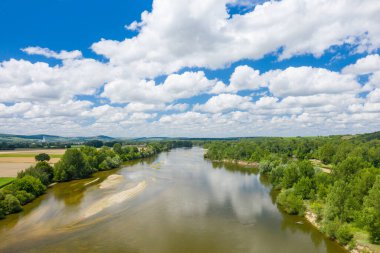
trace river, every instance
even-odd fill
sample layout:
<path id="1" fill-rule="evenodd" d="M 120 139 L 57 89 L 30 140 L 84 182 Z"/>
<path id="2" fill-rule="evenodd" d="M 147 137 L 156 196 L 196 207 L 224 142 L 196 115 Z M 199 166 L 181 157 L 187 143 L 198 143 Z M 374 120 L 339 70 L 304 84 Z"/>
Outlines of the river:
<path id="1" fill-rule="evenodd" d="M 236 170 L 236 165 L 214 164 L 203 158 L 204 149 L 197 147 L 189 149 L 176 149 L 145 160 L 132 162 L 117 170 L 97 173 L 90 179 L 74 181 L 55 185 L 44 195 L 25 207 L 23 212 L 9 216 L 0 222 L 0 252 L 88 252 L 169 253 L 225 253 L 253 252 L 260 253 L 314 253 L 342 253 L 346 251 L 338 245 L 325 237 L 302 218 L 284 214 L 276 206 L 271 188 L 258 174 L 248 174 Z"/>

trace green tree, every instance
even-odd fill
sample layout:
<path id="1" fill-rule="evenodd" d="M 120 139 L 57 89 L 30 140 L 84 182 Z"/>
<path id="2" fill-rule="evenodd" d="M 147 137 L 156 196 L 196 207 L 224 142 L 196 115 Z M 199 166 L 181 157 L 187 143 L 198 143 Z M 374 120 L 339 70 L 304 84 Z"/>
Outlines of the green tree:
<path id="1" fill-rule="evenodd" d="M 295 183 L 299 180 L 300 176 L 299 170 L 296 163 L 290 163 L 285 167 L 284 174 L 282 180 L 282 187 L 286 189 L 291 188 L 292 188 Z"/>
<path id="2" fill-rule="evenodd" d="M 325 219 L 329 220 L 333 220 L 337 218 L 341 221 L 345 221 L 349 215 L 348 211 L 348 207 L 349 199 L 351 191 L 349 184 L 341 180 L 335 182 L 333 186 L 327 196 L 325 205 L 324 214 Z"/>
<path id="3" fill-rule="evenodd" d="M 7 214 L 16 213 L 22 211 L 22 209 L 21 205 L 19 201 L 16 197 L 11 194 L 7 194 L 2 202 L 4 203 L 2 204 L 5 210 L 6 215 Z"/>
<path id="4" fill-rule="evenodd" d="M 315 193 L 314 188 L 314 184 L 313 180 L 307 177 L 302 177 L 294 186 L 294 188 L 295 194 L 299 196 L 303 199 L 310 199 L 314 197 Z"/>
<path id="5" fill-rule="evenodd" d="M 305 207 L 303 203 L 303 201 L 300 197 L 296 195 L 293 189 L 286 189 L 288 190 L 284 190 L 278 195 L 277 199 L 277 203 L 289 214 L 294 215 L 303 215 L 305 211 Z"/>
<path id="6" fill-rule="evenodd" d="M 369 226 L 370 238 L 373 243 L 380 244 L 380 175 L 378 175 L 375 182 L 368 195 L 365 199 L 365 203 L 366 211 L 368 216 L 372 217 L 369 222 Z"/>
<path id="7" fill-rule="evenodd" d="M 62 158 L 59 162 L 55 164 L 54 169 L 54 181 L 68 181 L 74 179 L 86 178 L 86 177 L 90 176 L 93 171 L 85 157 L 81 151 L 77 149 L 68 149 L 65 153 Z"/>
<path id="8" fill-rule="evenodd" d="M 44 153 L 41 153 L 35 156 L 35 160 L 40 162 L 44 161 L 48 161 L 50 160 L 50 156 L 48 154 Z"/>
<path id="9" fill-rule="evenodd" d="M 16 191 L 22 191 L 22 190 L 32 194 L 35 196 L 39 196 L 43 194 L 46 190 L 46 188 L 39 179 L 28 175 L 20 179 L 16 179 L 12 184 L 10 187 L 16 189 Z"/>

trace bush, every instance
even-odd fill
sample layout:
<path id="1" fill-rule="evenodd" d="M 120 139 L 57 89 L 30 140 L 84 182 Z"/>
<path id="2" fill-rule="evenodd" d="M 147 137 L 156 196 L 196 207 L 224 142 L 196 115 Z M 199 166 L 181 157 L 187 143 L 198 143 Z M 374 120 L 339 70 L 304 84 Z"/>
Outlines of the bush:
<path id="1" fill-rule="evenodd" d="M 5 210 L 6 215 L 7 214 L 16 213 L 22 211 L 22 208 L 20 203 L 18 199 L 14 196 L 10 194 L 7 194 L 2 202 L 3 202 L 2 206 Z"/>
<path id="2" fill-rule="evenodd" d="M 283 191 L 278 195 L 277 202 L 288 214 L 295 215 L 303 215 L 305 211 L 305 207 L 303 203 L 303 201 L 300 197 L 296 195 L 293 189 L 290 189 Z"/>
<path id="3" fill-rule="evenodd" d="M 99 165 L 99 169 L 102 170 L 108 170 L 120 167 L 122 161 L 119 156 L 116 156 L 112 158 L 111 157 L 107 157 L 106 160 L 105 160 Z"/>
<path id="4" fill-rule="evenodd" d="M 337 229 L 336 234 L 336 238 L 338 242 L 342 245 L 346 245 L 351 242 L 353 238 L 353 234 L 349 226 L 350 225 L 344 224 Z"/>
<path id="5" fill-rule="evenodd" d="M 35 196 L 31 193 L 24 191 L 26 190 L 20 190 L 22 191 L 17 191 L 15 195 L 15 196 L 19 201 L 21 205 L 24 205 L 30 202 L 35 199 Z"/>
<path id="6" fill-rule="evenodd" d="M 370 241 L 375 244 L 380 244 L 380 220 L 376 220 L 376 221 L 369 225 Z"/>
<path id="7" fill-rule="evenodd" d="M 271 162 L 266 160 L 259 163 L 259 170 L 262 175 L 266 175 L 270 174 L 273 168 L 273 166 Z"/>
<path id="8" fill-rule="evenodd" d="M 35 167 L 32 166 L 27 169 L 22 171 L 18 173 L 17 177 L 19 178 L 23 178 L 27 175 L 32 176 L 39 179 L 44 185 L 48 185 L 52 182 L 53 178 L 53 167 L 49 164 L 47 162 L 43 161 L 44 162 L 38 162 Z"/>
<path id="9" fill-rule="evenodd" d="M 24 190 L 25 191 L 34 195 L 35 196 L 39 196 L 43 194 L 46 190 L 46 188 L 41 182 L 39 179 L 28 175 L 20 179 L 16 179 L 12 184 L 15 190 L 20 191 Z"/>
<path id="10" fill-rule="evenodd" d="M 338 219 L 337 218 L 333 220 L 329 220 L 325 219 L 322 224 L 321 230 L 330 238 L 332 239 L 336 239 L 337 230 L 338 230 L 341 224 L 340 223 Z"/>

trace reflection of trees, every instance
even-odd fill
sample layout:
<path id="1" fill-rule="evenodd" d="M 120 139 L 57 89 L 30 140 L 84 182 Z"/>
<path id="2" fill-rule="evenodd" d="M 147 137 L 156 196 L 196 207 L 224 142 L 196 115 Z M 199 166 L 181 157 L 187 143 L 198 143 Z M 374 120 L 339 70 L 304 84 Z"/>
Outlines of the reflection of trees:
<path id="1" fill-rule="evenodd" d="M 71 206 L 78 205 L 80 204 L 84 195 L 86 188 L 84 185 L 83 180 L 79 180 L 81 181 L 74 181 L 66 183 L 60 183 L 53 187 L 52 191 L 56 199 L 64 202 L 66 206 Z"/>
<path id="2" fill-rule="evenodd" d="M 249 175 L 252 174 L 257 175 L 259 172 L 258 168 L 250 166 L 238 165 L 240 164 L 234 163 L 220 162 L 212 161 L 212 167 L 215 169 L 225 169 L 232 172 L 238 172 L 245 175 Z"/>
<path id="3" fill-rule="evenodd" d="M 40 206 L 42 202 L 46 199 L 46 195 L 42 195 L 34 200 L 34 201 L 28 204 L 23 206 L 23 210 L 22 212 L 13 214 L 7 215 L 5 219 L 1 220 L 0 221 L 0 233 L 2 230 L 6 231 L 11 229 L 17 225 L 19 221 L 20 221 L 34 210 Z"/>
<path id="4" fill-rule="evenodd" d="M 146 158 L 136 159 L 124 162 L 122 166 L 124 167 L 128 166 L 132 166 L 136 165 L 140 163 L 145 164 L 145 163 L 149 165 L 151 164 L 157 159 L 158 155 L 154 155 Z"/>
<path id="5" fill-rule="evenodd" d="M 301 232 L 302 234 L 309 235 L 313 243 L 316 248 L 322 243 L 322 241 L 326 240 L 322 234 L 304 219 L 298 216 L 292 216 L 287 214 L 283 211 L 280 208 L 280 211 L 283 217 L 281 225 L 281 229 L 285 232 L 289 231 L 292 233 Z M 301 222 L 302 224 L 298 223 Z"/>

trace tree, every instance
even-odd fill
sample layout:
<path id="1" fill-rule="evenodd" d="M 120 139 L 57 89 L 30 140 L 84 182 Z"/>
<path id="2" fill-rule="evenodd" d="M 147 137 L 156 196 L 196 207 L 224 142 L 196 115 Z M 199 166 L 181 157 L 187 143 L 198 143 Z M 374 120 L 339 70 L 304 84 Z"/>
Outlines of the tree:
<path id="1" fill-rule="evenodd" d="M 93 147 L 98 148 L 102 147 L 104 144 L 102 141 L 98 140 L 90 140 L 92 141 L 88 141 L 84 143 L 85 146 L 89 146 Z"/>
<path id="2" fill-rule="evenodd" d="M 44 161 L 48 161 L 50 160 L 50 156 L 48 154 L 44 153 L 41 153 L 35 156 L 35 160 L 40 162 Z"/>
<path id="3" fill-rule="evenodd" d="M 21 205 L 19 201 L 16 197 L 11 194 L 7 194 L 2 202 L 3 202 L 2 206 L 4 207 L 5 211 L 5 213 L 9 214 L 14 213 L 16 213 L 22 211 L 22 209 Z"/>
<path id="4" fill-rule="evenodd" d="M 337 218 L 341 221 L 345 221 L 349 216 L 348 210 L 349 206 L 347 204 L 349 203 L 349 199 L 351 191 L 349 184 L 341 180 L 335 182 L 333 186 L 327 196 L 326 199 L 324 214 L 325 219 L 329 220 L 333 220 Z"/>
<path id="5" fill-rule="evenodd" d="M 94 170 L 90 166 L 88 162 L 83 154 L 80 150 L 76 149 L 68 149 L 65 153 L 62 158 L 59 162 L 55 164 L 54 169 L 54 179 L 57 181 L 68 181 L 74 179 L 87 178 Z"/>
<path id="6" fill-rule="evenodd" d="M 279 194 L 277 198 L 277 202 L 288 214 L 295 215 L 303 215 L 305 211 L 305 207 L 303 203 L 303 201 L 300 197 L 296 195 L 293 189 L 288 189 L 283 191 Z"/>
<path id="7" fill-rule="evenodd" d="M 298 168 L 296 164 L 295 163 L 291 163 L 287 165 L 284 171 L 284 175 L 282 179 L 282 187 L 284 187 L 286 189 L 293 187 L 294 184 L 299 180 L 300 176 Z"/>
<path id="8" fill-rule="evenodd" d="M 123 154 L 122 145 L 119 143 L 115 143 L 113 146 L 113 148 L 114 152 L 118 154 L 118 155 L 122 155 Z"/>
<path id="9" fill-rule="evenodd" d="M 380 244 L 380 175 L 378 175 L 375 182 L 368 195 L 365 199 L 365 205 L 367 213 L 371 218 L 368 225 L 369 225 L 370 238 L 373 243 Z"/>
<path id="10" fill-rule="evenodd" d="M 10 187 L 14 187 L 17 191 L 22 191 L 22 190 L 32 194 L 35 196 L 39 196 L 43 194 L 46 190 L 46 188 L 39 179 L 32 176 L 27 175 L 20 179 L 16 179 L 12 184 Z"/>
<path id="11" fill-rule="evenodd" d="M 299 196 L 303 199 L 310 199 L 314 197 L 314 183 L 311 178 L 306 177 L 302 177 L 294 186 L 294 188 L 295 194 Z"/>
<path id="12" fill-rule="evenodd" d="M 32 176 L 39 179 L 44 185 L 48 185 L 52 182 L 54 174 L 54 171 L 52 166 L 45 161 L 37 162 L 36 166 L 32 166 L 25 170 L 19 172 L 17 176 L 18 178 L 22 178 L 26 176 L 27 175 Z"/>

